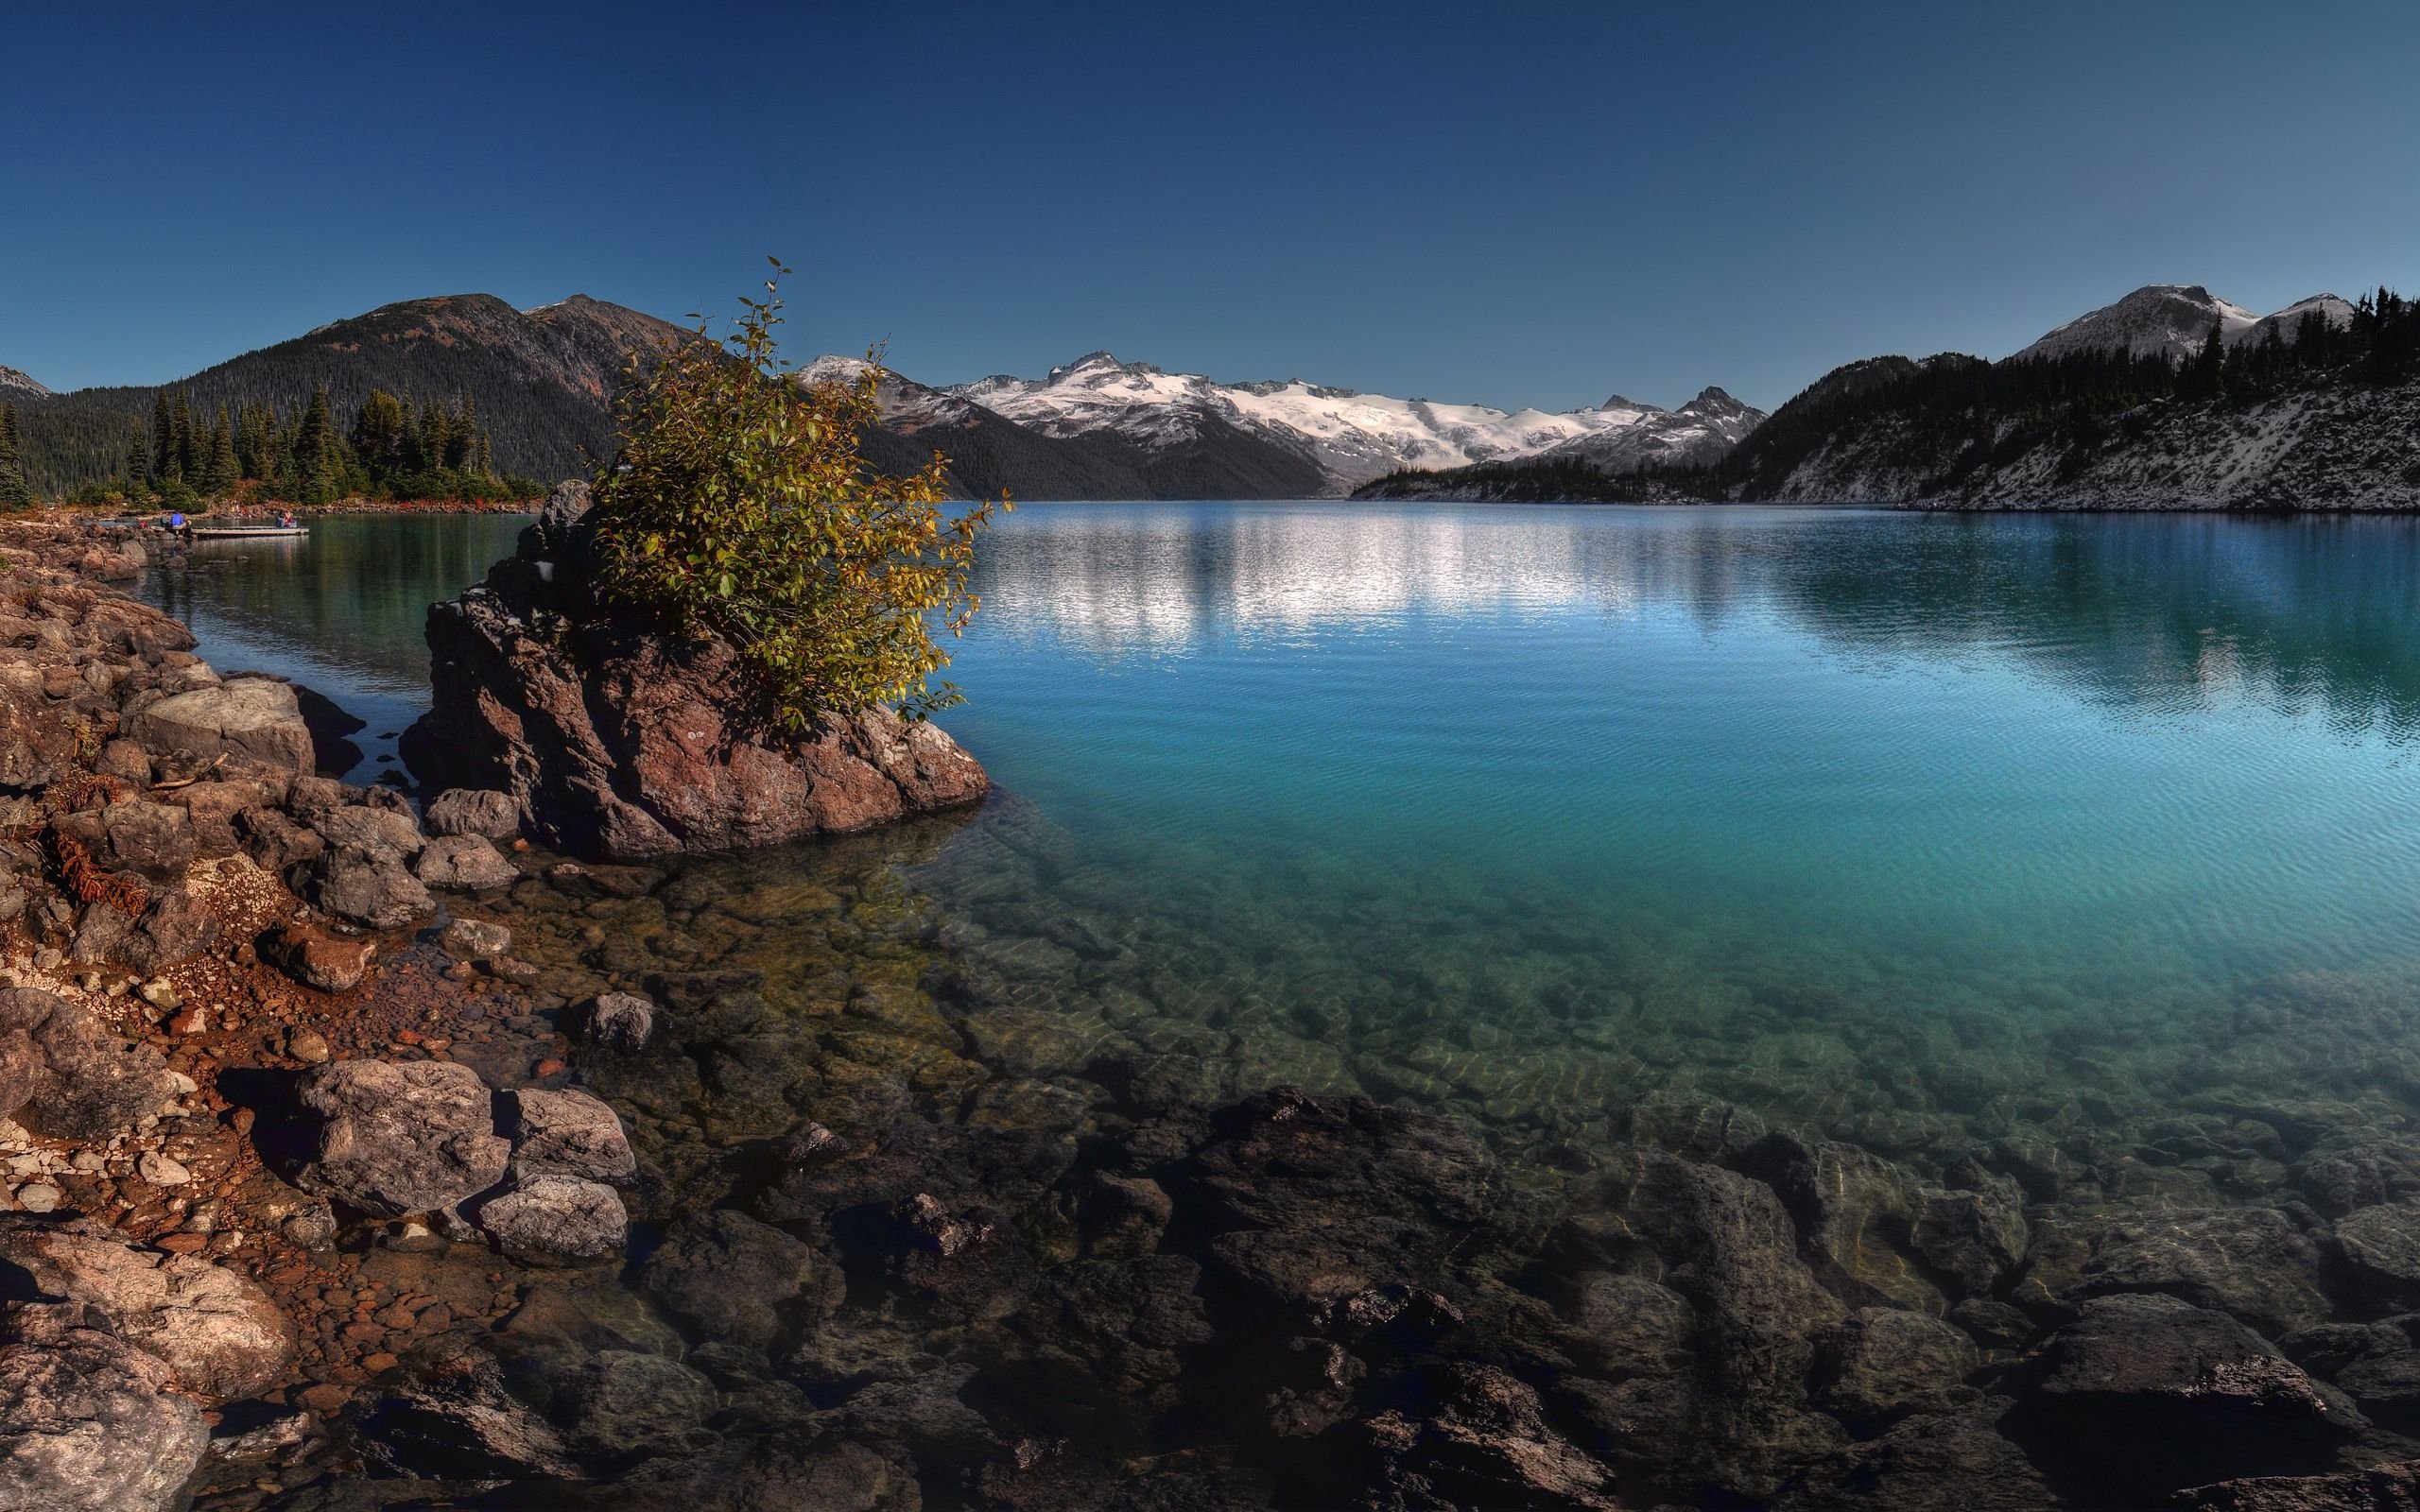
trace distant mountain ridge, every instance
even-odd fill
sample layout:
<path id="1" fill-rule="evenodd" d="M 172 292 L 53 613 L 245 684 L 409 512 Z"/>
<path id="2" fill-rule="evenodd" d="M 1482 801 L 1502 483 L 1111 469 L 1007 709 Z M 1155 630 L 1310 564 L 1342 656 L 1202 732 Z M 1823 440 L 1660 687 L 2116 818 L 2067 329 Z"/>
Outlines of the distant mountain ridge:
<path id="1" fill-rule="evenodd" d="M 1779 408 L 1709 468 L 1650 468 L 1617 475 L 1555 467 L 1550 454 L 1521 463 L 1387 477 L 1359 490 L 1360 497 L 1679 502 L 1693 500 L 1874 503 L 1942 508 L 2420 509 L 2420 307 L 2382 288 L 2358 303 L 2317 294 L 2265 317 L 2214 296 L 2203 285 L 2154 284 L 2067 322 L 1999 363 L 1960 353 L 1865 358 L 1833 369 Z"/>
<path id="2" fill-rule="evenodd" d="M 1050 437 L 1117 434 L 1147 447 L 1233 447 L 1238 435 L 1258 439 L 1306 459 L 1319 472 L 1318 493 L 1341 494 L 1371 479 L 1407 468 L 1447 468 L 1555 453 L 1606 468 L 1714 459 L 1763 417 L 1712 387 L 1675 412 L 1614 397 L 1600 406 L 1558 413 L 1390 397 L 1293 379 L 1227 384 L 1094 352 L 1034 380 L 999 374 L 944 391 Z"/>
<path id="3" fill-rule="evenodd" d="M 0 401 L 9 401 L 24 397 L 47 397 L 52 391 L 22 371 L 0 365 Z"/>

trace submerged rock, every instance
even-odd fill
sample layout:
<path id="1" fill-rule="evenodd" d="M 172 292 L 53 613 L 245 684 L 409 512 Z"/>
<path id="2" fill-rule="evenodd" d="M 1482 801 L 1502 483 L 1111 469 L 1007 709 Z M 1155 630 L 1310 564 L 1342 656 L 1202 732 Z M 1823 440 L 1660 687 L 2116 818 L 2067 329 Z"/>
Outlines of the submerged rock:
<path id="1" fill-rule="evenodd" d="M 592 539 L 585 485 L 560 487 L 512 558 L 494 565 L 482 584 L 429 611 L 433 709 L 406 734 L 406 758 L 423 780 L 505 794 L 533 833 L 564 850 L 618 859 L 767 846 L 812 833 L 863 829 L 916 812 L 976 800 L 989 786 L 979 765 L 938 728 L 877 708 L 858 716 L 827 713 L 796 737 L 772 732 L 757 715 L 735 648 L 717 638 L 680 638 L 599 608 L 589 587 Z"/>

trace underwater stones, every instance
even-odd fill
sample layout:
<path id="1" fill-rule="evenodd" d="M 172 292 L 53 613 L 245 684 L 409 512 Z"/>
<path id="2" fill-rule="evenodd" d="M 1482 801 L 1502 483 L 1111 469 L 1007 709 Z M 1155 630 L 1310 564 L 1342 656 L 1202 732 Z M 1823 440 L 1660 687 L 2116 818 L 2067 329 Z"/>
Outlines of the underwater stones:
<path id="1" fill-rule="evenodd" d="M 2339 1219 L 2334 1229 L 2334 1246 L 2348 1270 L 2367 1285 L 2398 1293 L 2420 1288 L 2420 1205 L 2396 1203 L 2366 1207 Z"/>
<path id="2" fill-rule="evenodd" d="M 2154 1215 L 2120 1220 L 2100 1233 L 2094 1257 L 2083 1266 L 2078 1295 L 2089 1297 L 2115 1292 L 2162 1292 L 2231 1314 L 2271 1336 L 2285 1333 L 2325 1318 L 2330 1307 L 2312 1280 L 2319 1264 L 2319 1250 L 2278 1210 L 2252 1208 Z"/>
<path id="3" fill-rule="evenodd" d="M 473 1353 L 445 1361 L 415 1381 L 383 1391 L 357 1418 L 359 1440 L 366 1456 L 374 1463 L 411 1477 L 489 1478 L 531 1475 L 565 1480 L 580 1480 L 580 1472 L 555 1428 L 510 1393 L 493 1358 Z"/>
<path id="4" fill-rule="evenodd" d="M 164 1360 L 181 1387 L 208 1399 L 246 1396 L 274 1383 L 293 1355 L 293 1329 L 259 1285 L 208 1260 L 136 1246 L 89 1219 L 60 1221 L 0 1214 L 0 1260 L 23 1271 L 41 1293 L 91 1305 L 108 1315 L 120 1337 Z"/>
<path id="5" fill-rule="evenodd" d="M 488 920 L 465 918 L 453 918 L 436 934 L 439 946 L 458 959 L 477 960 L 502 956 L 510 951 L 513 940 L 510 929 Z"/>
<path id="6" fill-rule="evenodd" d="M 1737 1168 L 1773 1188 L 1800 1233 L 1800 1251 L 1827 1287 L 1853 1303 L 1885 1302 L 1936 1314 L 1944 1307 L 1938 1291 L 1903 1252 L 1922 1204 L 1913 1178 L 1905 1171 L 1853 1144 L 1838 1142 L 1805 1142 L 1778 1132 L 1759 1140 L 1736 1156 Z"/>
<path id="7" fill-rule="evenodd" d="M 1698 1321 L 1690 1303 L 1670 1289 L 1643 1276 L 1598 1271 L 1573 1281 L 1562 1313 L 1568 1329 L 1559 1337 L 1579 1362 L 1591 1369 L 1616 1378 L 1683 1373 L 1693 1364 L 1692 1341 Z"/>
<path id="8" fill-rule="evenodd" d="M 478 836 L 494 842 L 516 838 L 520 832 L 520 813 L 511 796 L 499 790 L 457 788 L 444 791 L 429 801 L 424 812 L 425 826 L 432 834 L 442 836 Z"/>
<path id="9" fill-rule="evenodd" d="M 1465 1127 L 1449 1120 L 1349 1097 L 1319 1098 L 1283 1087 L 1216 1114 L 1216 1132 L 1172 1177 L 1179 1203 L 1202 1200 L 1223 1229 L 1208 1247 L 1218 1266 L 1270 1302 L 1285 1307 L 1322 1306 L 1377 1284 L 1426 1274 L 1449 1249 L 1481 1241 L 1501 1201 L 1495 1160 Z"/>
<path id="10" fill-rule="evenodd" d="M 887 1128 L 878 1138 L 836 1147 L 805 1131 L 782 1142 L 783 1174 L 756 1200 L 756 1210 L 769 1221 L 820 1220 L 847 1208 L 896 1205 L 921 1193 L 952 1207 L 982 1202 L 1019 1213 L 1040 1203 L 1074 1160 L 1075 1143 L 1063 1132 L 942 1125 L 910 1119 Z"/>
<path id="11" fill-rule="evenodd" d="M 655 1009 L 647 998 L 625 992 L 607 992 L 588 1000 L 574 1010 L 574 1022 L 581 1038 L 590 1043 L 628 1053 L 644 1049 L 655 1032 Z"/>
<path id="12" fill-rule="evenodd" d="M 636 1172 L 636 1161 L 617 1114 L 602 1101 L 582 1091 L 524 1089 L 505 1094 L 510 1108 L 515 1171 L 562 1174 L 601 1181 L 625 1180 Z"/>
<path id="13" fill-rule="evenodd" d="M 1914 1411 L 1948 1405 L 1965 1378 L 1981 1365 L 1980 1356 L 1966 1335 L 1946 1324 L 1915 1313 L 1891 1308 L 1865 1308 L 1852 1314 L 1823 1341 L 1814 1402 L 1855 1427 L 1870 1429 Z"/>
<path id="14" fill-rule="evenodd" d="M 1954 1412 L 1920 1414 L 1904 1418 L 1875 1438 L 1851 1445 L 1810 1465 L 1774 1504 L 1779 1512 L 1938 1512 L 1954 1506 L 1963 1512 L 2035 1512 L 2063 1503 L 2022 1450 L 1997 1430 L 2006 1401 L 1986 1401 Z"/>
<path id="15" fill-rule="evenodd" d="M 553 1172 L 517 1174 L 502 1192 L 480 1199 L 470 1211 L 475 1224 L 496 1241 L 503 1253 L 520 1259 L 581 1262 L 599 1259 L 617 1253 L 626 1240 L 630 1219 L 617 1192 L 604 1182 Z"/>
<path id="16" fill-rule="evenodd" d="M 315 1154 L 299 1174 L 299 1185 L 373 1213 L 391 1216 L 449 1207 L 495 1184 L 504 1176 L 511 1145 L 496 1135 L 490 1089 L 471 1068 L 453 1062 L 350 1060 L 327 1063 L 304 1074 L 298 1086 L 299 1102 L 320 1120 Z"/>
<path id="17" fill-rule="evenodd" d="M 315 924 L 288 921 L 271 928 L 256 945 L 261 956 L 293 980 L 317 990 L 333 992 L 349 990 L 364 981 L 376 958 L 376 942 L 368 938 L 339 936 Z"/>
<path id="18" fill-rule="evenodd" d="M 550 1418 L 559 1424 L 571 1448 L 579 1453 L 610 1458 L 654 1453 L 671 1453 L 698 1446 L 703 1421 L 719 1407 L 719 1395 L 704 1374 L 678 1361 L 635 1349 L 602 1349 L 572 1369 L 549 1376 Z"/>
<path id="19" fill-rule="evenodd" d="M 638 1286 L 685 1329 L 704 1338 L 763 1349 L 782 1336 L 787 1319 L 809 1324 L 838 1304 L 845 1284 L 838 1269 L 814 1246 L 735 1211 L 720 1209 L 685 1217 L 675 1224 L 639 1272 Z"/>
<path id="20" fill-rule="evenodd" d="M 1968 1297 L 1986 1297 L 2017 1266 L 2027 1250 L 2029 1238 L 2021 1205 L 2013 1192 L 1967 1191 L 1927 1191 L 1920 1194 L 1909 1235 L 1910 1246 L 1935 1270 L 1953 1278 Z"/>
<path id="21" fill-rule="evenodd" d="M 449 835 L 429 839 L 413 863 L 413 873 L 424 885 L 459 891 L 485 892 L 506 888 L 520 881 L 522 873 L 485 838 L 477 835 Z"/>
<path id="22" fill-rule="evenodd" d="M 1356 1424 L 1348 1436 L 1371 1460 L 1356 1491 L 1380 1486 L 1392 1504 L 1528 1507 L 1546 1512 L 1615 1512 L 1613 1479 L 1602 1465 L 1572 1445 L 1549 1425 L 1534 1390 L 1500 1369 L 1478 1364 L 1453 1364 L 1430 1370 L 1415 1406 L 1388 1409 Z"/>
<path id="23" fill-rule="evenodd" d="M 2420 1505 L 2420 1459 L 2379 1466 L 2374 1469 L 2313 1476 L 2266 1476 L 2231 1480 L 2179 1492 L 2174 1504 L 2197 1512 L 2379 1512 L 2383 1509 Z"/>
<path id="24" fill-rule="evenodd" d="M 167 1365 L 115 1334 L 100 1311 L 72 1302 L 9 1303 L 0 1314 L 0 1506 L 42 1512 L 173 1512 L 185 1504 L 184 1488 L 207 1447 L 209 1432 L 199 1404 L 173 1392 Z"/>
<path id="25" fill-rule="evenodd" d="M 2227 1314 L 2158 1294 L 2129 1294 L 2086 1299 L 2076 1320 L 2055 1333 L 2043 1352 L 2030 1411 L 2042 1432 L 2032 1439 L 2037 1455 L 2132 1490 L 2162 1490 L 2239 1475 L 2323 1469 L 2339 1445 L 2366 1423 L 2352 1402 L 2335 1388 L 2323 1385 Z"/>

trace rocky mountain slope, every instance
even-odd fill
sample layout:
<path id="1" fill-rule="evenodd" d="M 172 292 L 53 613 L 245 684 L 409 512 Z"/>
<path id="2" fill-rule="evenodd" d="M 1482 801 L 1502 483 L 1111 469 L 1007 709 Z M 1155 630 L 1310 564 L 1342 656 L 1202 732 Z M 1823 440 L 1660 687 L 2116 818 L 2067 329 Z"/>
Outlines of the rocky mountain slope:
<path id="1" fill-rule="evenodd" d="M 48 396 L 52 391 L 25 373 L 15 369 L 0 366 L 0 402 Z"/>

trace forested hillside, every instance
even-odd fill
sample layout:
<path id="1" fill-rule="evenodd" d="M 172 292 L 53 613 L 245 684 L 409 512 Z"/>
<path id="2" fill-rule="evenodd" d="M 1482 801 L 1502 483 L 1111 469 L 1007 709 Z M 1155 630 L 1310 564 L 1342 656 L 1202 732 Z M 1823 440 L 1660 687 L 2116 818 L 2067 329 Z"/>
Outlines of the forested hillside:
<path id="1" fill-rule="evenodd" d="M 1948 507 L 2235 508 L 2420 508 L 2420 306 L 2383 287 L 2341 311 L 2310 303 L 2291 320 L 2259 320 L 2249 337 L 2215 318 L 2189 355 L 2140 344 L 2023 353 L 1996 363 L 1961 354 L 1868 359 L 1835 369 L 1773 413 L 1716 466 L 1702 472 L 1648 469 L 1628 479 L 1593 480 L 1535 462 L 1390 477 L 1362 490 L 1360 497 L 1590 499 L 1638 496 L 1804 502 L 1874 502 Z"/>
<path id="2" fill-rule="evenodd" d="M 299 415 L 321 390 L 336 416 L 351 416 L 377 390 L 420 407 L 432 403 L 475 407 L 497 471 L 549 481 L 584 472 L 612 449 L 611 398 L 631 352 L 657 352 L 688 334 L 652 317 L 582 296 L 526 313 L 488 295 L 461 295 L 395 303 L 230 360 L 162 387 L 95 388 L 57 395 L 17 395 L 26 475 L 37 491 L 58 494 L 122 472 L 131 435 L 147 429 L 162 393 L 182 394 L 197 415 L 263 404 L 287 416 Z"/>

